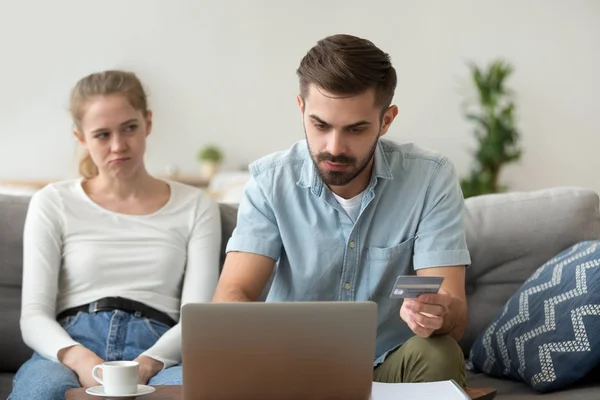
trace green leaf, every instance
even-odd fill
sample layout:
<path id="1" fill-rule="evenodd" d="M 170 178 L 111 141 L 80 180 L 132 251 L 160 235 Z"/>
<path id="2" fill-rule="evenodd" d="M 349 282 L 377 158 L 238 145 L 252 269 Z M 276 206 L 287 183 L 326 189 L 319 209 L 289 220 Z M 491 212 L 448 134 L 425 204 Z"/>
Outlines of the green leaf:
<path id="1" fill-rule="evenodd" d="M 473 134 L 476 140 L 477 147 L 473 152 L 474 166 L 467 177 L 461 178 L 460 183 L 464 196 L 467 197 L 507 190 L 507 188 L 498 182 L 498 177 L 502 169 L 506 164 L 518 161 L 522 156 L 523 152 L 519 144 L 520 134 L 516 126 L 515 117 L 515 104 L 512 98 L 514 93 L 505 83 L 514 71 L 513 66 L 505 60 L 499 59 L 491 62 L 486 67 L 481 67 L 474 63 L 468 63 L 468 67 L 471 73 L 472 82 L 478 94 L 476 111 L 472 111 L 473 107 L 468 108 L 466 100 L 461 105 L 464 117 L 474 124 Z"/>

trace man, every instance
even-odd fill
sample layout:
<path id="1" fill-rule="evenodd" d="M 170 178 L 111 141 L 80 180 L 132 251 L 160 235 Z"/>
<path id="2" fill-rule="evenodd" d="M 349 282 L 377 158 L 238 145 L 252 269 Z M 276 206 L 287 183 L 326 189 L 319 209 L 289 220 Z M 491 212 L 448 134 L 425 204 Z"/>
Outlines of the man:
<path id="1" fill-rule="evenodd" d="M 378 326 L 373 380 L 383 382 L 419 382 L 452 379 L 465 386 L 464 356 L 457 343 L 466 328 L 465 268 L 470 262 L 463 226 L 464 199 L 452 165 L 447 159 L 409 144 L 399 145 L 383 139 L 399 110 L 391 104 L 396 84 L 396 74 L 388 55 L 367 40 L 347 35 L 334 35 L 321 40 L 304 57 L 298 69 L 300 92 L 297 99 L 303 119 L 306 141 L 298 142 L 288 150 L 270 155 L 250 164 L 251 177 L 239 208 L 237 226 L 227 246 L 228 254 L 214 298 L 215 302 L 254 301 L 259 298 L 277 265 L 267 301 L 351 301 L 372 300 L 378 303 Z M 403 301 L 388 298 L 397 276 L 412 274 L 445 277 L 440 293 Z"/>

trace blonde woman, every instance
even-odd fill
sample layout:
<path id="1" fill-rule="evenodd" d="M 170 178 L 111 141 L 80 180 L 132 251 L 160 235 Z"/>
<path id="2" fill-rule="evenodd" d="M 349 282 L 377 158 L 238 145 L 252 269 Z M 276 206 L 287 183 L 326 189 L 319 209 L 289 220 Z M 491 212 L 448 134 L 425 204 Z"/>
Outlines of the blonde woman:
<path id="1" fill-rule="evenodd" d="M 35 352 L 16 375 L 10 400 L 63 399 L 68 388 L 94 386 L 98 384 L 90 374 L 94 365 L 113 360 L 134 360 L 140 362 L 140 383 L 154 385 L 181 384 L 181 330 L 178 322 L 180 306 L 185 303 L 210 301 L 218 279 L 221 230 L 218 206 L 198 189 L 150 176 L 144 165 L 146 140 L 152 129 L 152 116 L 142 84 L 133 73 L 121 71 L 106 71 L 83 77 L 72 90 L 70 101 L 76 136 L 87 152 L 80 165 L 81 179 L 63 181 L 47 186 L 32 197 L 24 229 L 24 259 L 21 328 L 25 343 Z"/>

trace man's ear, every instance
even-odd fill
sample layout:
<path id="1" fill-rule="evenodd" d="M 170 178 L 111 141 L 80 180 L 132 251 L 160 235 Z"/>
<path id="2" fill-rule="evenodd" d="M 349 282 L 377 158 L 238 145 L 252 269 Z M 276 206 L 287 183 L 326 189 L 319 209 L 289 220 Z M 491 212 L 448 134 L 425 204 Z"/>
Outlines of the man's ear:
<path id="1" fill-rule="evenodd" d="M 393 121 L 398 114 L 399 111 L 397 106 L 396 105 L 392 105 L 384 112 L 382 120 L 382 124 L 380 133 L 380 137 L 386 134 Z"/>
<path id="2" fill-rule="evenodd" d="M 301 95 L 299 93 L 297 96 L 297 103 L 299 108 L 302 115 L 304 114 L 304 102 Z"/>

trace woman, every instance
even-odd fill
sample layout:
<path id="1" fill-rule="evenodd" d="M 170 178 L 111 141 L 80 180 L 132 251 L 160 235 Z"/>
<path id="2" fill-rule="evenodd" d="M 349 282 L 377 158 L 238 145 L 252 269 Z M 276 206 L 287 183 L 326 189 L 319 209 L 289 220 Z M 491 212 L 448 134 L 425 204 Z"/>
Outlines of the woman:
<path id="1" fill-rule="evenodd" d="M 120 71 L 107 71 L 87 76 L 79 81 L 71 93 L 70 109 L 75 126 L 75 135 L 87 152 L 80 165 L 81 179 L 63 181 L 47 186 L 32 197 L 24 229 L 23 297 L 21 327 L 24 342 L 35 351 L 16 375 L 10 400 L 63 399 L 67 389 L 99 385 L 90 374 L 94 365 L 113 360 L 134 360 L 140 363 L 140 383 L 154 385 L 181 384 L 181 330 L 178 322 L 180 306 L 186 303 L 210 301 L 218 279 L 221 230 L 218 206 L 198 189 L 174 182 L 154 178 L 145 170 L 144 157 L 147 136 L 151 133 L 152 116 L 142 84 L 133 73 Z"/>

